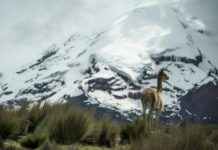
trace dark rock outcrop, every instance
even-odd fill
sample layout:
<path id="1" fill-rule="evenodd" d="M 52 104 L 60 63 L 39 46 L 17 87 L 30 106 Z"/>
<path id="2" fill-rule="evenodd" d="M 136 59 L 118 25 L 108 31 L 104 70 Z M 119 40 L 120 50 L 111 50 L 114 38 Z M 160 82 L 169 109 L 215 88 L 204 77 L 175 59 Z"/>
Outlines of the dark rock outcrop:
<path id="1" fill-rule="evenodd" d="M 55 45 L 54 47 L 50 48 L 43 56 L 36 61 L 37 62 L 33 64 L 26 68 L 20 70 L 15 73 L 20 74 L 28 70 L 29 69 L 30 69 L 41 64 L 49 58 L 56 54 L 58 51 L 58 47 L 57 49 Z"/>
<path id="2" fill-rule="evenodd" d="M 190 91 L 184 96 L 180 99 L 179 99 L 181 107 L 180 115 L 190 121 L 196 123 L 218 123 L 218 110 L 217 112 L 218 106 L 218 86 L 216 82 L 216 86 L 213 82 L 210 82 L 206 84 L 197 89 L 194 89 Z"/>

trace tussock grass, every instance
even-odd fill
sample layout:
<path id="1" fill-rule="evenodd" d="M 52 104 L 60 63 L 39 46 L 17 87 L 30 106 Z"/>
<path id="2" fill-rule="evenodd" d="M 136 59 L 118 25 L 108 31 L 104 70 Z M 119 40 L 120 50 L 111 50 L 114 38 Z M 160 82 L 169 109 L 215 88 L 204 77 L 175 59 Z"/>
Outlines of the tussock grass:
<path id="1" fill-rule="evenodd" d="M 25 136 L 20 139 L 19 138 L 19 143 L 24 147 L 32 149 L 38 148 L 45 140 L 47 138 L 43 136 L 41 136 L 38 134 L 29 134 Z"/>
<path id="2" fill-rule="evenodd" d="M 16 112 L 14 110 L 6 109 L 2 107 L 0 109 L 0 135 L 2 139 L 12 138 L 13 137 L 20 132 L 20 119 L 16 116 Z"/>
<path id="3" fill-rule="evenodd" d="M 77 108 L 67 107 L 69 106 L 64 106 L 64 109 L 60 108 L 56 108 L 56 110 L 51 114 L 46 117 L 46 121 L 51 123 L 48 124 L 49 129 L 48 131 L 49 135 L 49 139 L 56 141 L 57 143 L 66 144 L 80 142 L 85 139 L 92 134 L 93 129 L 95 126 L 94 118 L 92 114 L 86 113 L 84 113 L 81 109 Z"/>
<path id="4" fill-rule="evenodd" d="M 136 121 L 131 124 L 123 125 L 122 127 L 122 131 L 121 133 L 122 139 L 126 140 L 126 142 L 130 142 L 135 140 L 139 140 L 140 139 L 145 138 L 145 139 L 149 137 L 151 133 L 151 128 L 148 122 L 147 122 L 141 118 L 138 118 Z"/>
<path id="5" fill-rule="evenodd" d="M 96 145 L 103 145 L 112 147 L 116 143 L 116 139 L 119 135 L 120 127 L 121 126 L 107 118 L 95 118 L 94 111 L 86 110 L 82 110 L 81 108 L 75 107 L 71 105 L 61 104 L 57 104 L 51 105 L 45 104 L 42 106 L 38 105 L 34 105 L 31 107 L 25 103 L 19 109 L 15 109 L 11 110 L 3 107 L 0 110 L 0 134 L 3 139 L 14 139 L 18 141 L 24 147 L 33 149 L 38 147 L 44 143 L 46 139 L 53 141 L 58 144 L 73 144 L 78 143 Z"/>
<path id="6" fill-rule="evenodd" d="M 151 132 L 150 136 L 147 138 L 140 138 L 137 140 L 134 139 L 131 143 L 130 149 L 133 150 L 145 150 L 143 149 L 152 150 L 214 150 L 218 149 L 218 143 L 217 139 L 218 135 L 217 125 L 186 125 L 185 127 L 180 124 L 174 124 L 166 127 L 162 127 L 155 130 Z"/>
<path id="7" fill-rule="evenodd" d="M 101 120 L 103 121 L 99 120 L 97 121 L 101 123 L 97 125 L 97 126 L 99 130 L 98 137 L 98 143 L 99 145 L 114 146 L 118 143 L 120 139 L 119 140 L 120 136 L 119 138 L 121 130 L 121 129 L 120 125 L 117 124 L 110 120 L 111 119 L 105 118 L 107 119 Z"/>
<path id="8" fill-rule="evenodd" d="M 39 105 L 41 104 L 34 105 L 27 114 L 28 114 L 26 119 L 27 119 L 26 133 L 27 132 L 29 133 L 34 132 L 37 127 L 43 120 L 51 110 L 51 106 L 46 103 L 42 106 Z"/>
<path id="9" fill-rule="evenodd" d="M 114 122 L 108 118 L 103 118 L 95 117 L 94 111 L 86 110 L 66 104 L 57 104 L 51 105 L 47 104 L 41 105 L 34 105 L 30 107 L 28 103 L 26 103 L 21 105 L 19 109 L 11 109 L 3 107 L 0 107 L 0 147 L 15 149 L 13 145 L 4 145 L 7 138 L 13 141 L 17 141 L 22 147 L 29 149 L 65 149 L 62 147 L 75 147 L 72 145 L 86 145 L 92 147 L 101 147 L 120 148 L 130 150 L 194 150 L 214 150 L 218 149 L 218 125 L 191 125 L 186 121 L 182 121 L 181 123 L 161 126 L 157 124 L 154 127 L 140 117 L 134 122 L 127 124 L 121 124 Z M 62 145 L 70 145 L 68 146 L 64 146 Z"/>

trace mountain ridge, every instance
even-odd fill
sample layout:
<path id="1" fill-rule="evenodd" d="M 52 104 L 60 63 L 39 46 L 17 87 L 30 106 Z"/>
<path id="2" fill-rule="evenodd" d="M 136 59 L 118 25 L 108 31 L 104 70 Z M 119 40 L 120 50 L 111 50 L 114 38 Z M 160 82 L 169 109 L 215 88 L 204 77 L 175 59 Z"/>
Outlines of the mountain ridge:
<path id="1" fill-rule="evenodd" d="M 181 116 L 181 99 L 192 91 L 210 83 L 217 87 L 218 75 L 217 67 L 204 55 L 205 51 L 194 42 L 201 40 L 206 43 L 204 40 L 206 36 L 200 20 L 197 18 L 187 21 L 183 14 L 175 8 L 165 7 L 162 8 L 158 5 L 136 7 L 112 26 L 106 30 L 90 36 L 83 36 L 76 34 L 70 36 L 61 46 L 52 45 L 41 57 L 31 64 L 28 64 L 20 69 L 15 73 L 8 76 L 2 75 L 0 82 L 1 87 L 0 98 L 2 104 L 16 105 L 19 101 L 28 100 L 35 102 L 63 103 L 76 101 L 80 100 L 82 102 L 74 102 L 80 105 L 92 105 L 101 110 L 107 110 L 114 116 L 119 115 L 112 112 L 118 112 L 128 120 L 134 120 L 134 117 L 141 114 L 141 109 L 140 94 L 142 89 L 147 86 L 156 88 L 156 73 L 160 68 L 164 67 L 170 78 L 169 81 L 164 82 L 163 97 L 165 108 L 162 118 L 172 118 L 176 116 L 181 119 L 186 116 Z M 178 38 L 175 38 L 176 34 Z"/>

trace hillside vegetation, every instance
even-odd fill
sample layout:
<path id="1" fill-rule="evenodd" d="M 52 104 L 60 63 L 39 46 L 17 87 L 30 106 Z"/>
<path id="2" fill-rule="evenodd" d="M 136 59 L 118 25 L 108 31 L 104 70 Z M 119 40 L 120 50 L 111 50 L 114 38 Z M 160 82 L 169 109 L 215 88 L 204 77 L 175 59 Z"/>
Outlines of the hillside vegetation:
<path id="1" fill-rule="evenodd" d="M 17 109 L 0 106 L 0 149 L 16 150 L 29 149 L 45 150 L 80 149 L 95 150 L 106 149 L 104 150 L 113 149 L 140 150 L 186 150 L 214 150 L 218 149 L 218 125 L 189 125 L 186 121 L 182 121 L 181 123 L 165 125 L 160 125 L 157 123 L 153 126 L 151 126 L 139 117 L 136 121 L 128 124 L 121 124 L 113 121 L 105 116 L 99 117 L 95 117 L 95 110 L 85 110 L 71 105 L 63 104 L 53 104 L 55 105 L 44 104 L 43 106 L 37 105 L 30 106 L 28 103 L 24 103 Z"/>

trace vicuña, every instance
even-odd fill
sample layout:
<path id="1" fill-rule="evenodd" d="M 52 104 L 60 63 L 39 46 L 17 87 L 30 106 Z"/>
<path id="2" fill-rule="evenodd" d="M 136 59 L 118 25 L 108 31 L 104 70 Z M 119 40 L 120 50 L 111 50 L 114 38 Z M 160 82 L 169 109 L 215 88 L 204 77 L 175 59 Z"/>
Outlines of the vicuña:
<path id="1" fill-rule="evenodd" d="M 164 71 L 163 67 L 158 73 L 157 78 L 157 89 L 149 88 L 145 88 L 142 93 L 141 98 L 142 105 L 143 111 L 143 117 L 146 118 L 150 118 L 152 121 L 153 116 L 152 116 L 154 112 L 155 114 L 156 121 L 157 119 L 158 121 L 161 111 L 163 111 L 163 107 L 162 96 L 162 83 L 164 80 L 168 80 L 169 78 Z M 146 114 L 146 110 L 149 109 L 148 114 Z"/>

